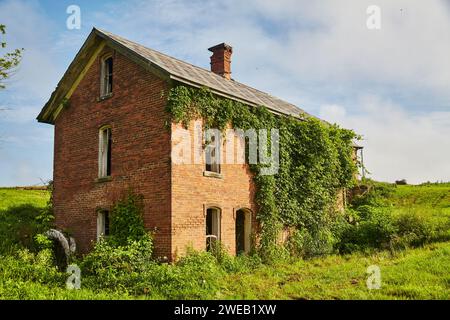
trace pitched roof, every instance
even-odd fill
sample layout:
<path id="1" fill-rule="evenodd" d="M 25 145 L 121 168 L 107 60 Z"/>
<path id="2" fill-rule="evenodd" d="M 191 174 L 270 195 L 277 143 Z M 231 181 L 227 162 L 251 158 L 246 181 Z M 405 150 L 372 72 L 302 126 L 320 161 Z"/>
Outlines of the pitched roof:
<path id="1" fill-rule="evenodd" d="M 250 105 L 257 106 L 263 105 L 275 113 L 295 116 L 299 117 L 306 112 L 294 105 L 268 94 L 233 80 L 228 80 L 223 77 L 203 68 L 185 62 L 108 32 L 94 28 L 59 83 L 57 87 L 37 118 L 41 122 L 54 123 L 54 114 L 60 107 L 77 78 L 82 72 L 88 58 L 99 44 L 103 41 L 110 46 L 120 51 L 146 67 L 163 75 L 164 77 L 190 85 L 198 87 L 204 86 L 209 88 L 215 93 Z"/>
<path id="2" fill-rule="evenodd" d="M 233 80 L 229 80 L 208 70 L 202 68 L 172 57 L 123 38 L 108 32 L 98 30 L 104 35 L 118 42 L 163 69 L 170 73 L 171 78 L 183 82 L 188 81 L 198 85 L 205 86 L 212 89 L 229 95 L 241 99 L 254 105 L 263 105 L 272 110 L 284 114 L 293 115 L 297 116 L 304 111 L 292 104 L 246 85 Z"/>

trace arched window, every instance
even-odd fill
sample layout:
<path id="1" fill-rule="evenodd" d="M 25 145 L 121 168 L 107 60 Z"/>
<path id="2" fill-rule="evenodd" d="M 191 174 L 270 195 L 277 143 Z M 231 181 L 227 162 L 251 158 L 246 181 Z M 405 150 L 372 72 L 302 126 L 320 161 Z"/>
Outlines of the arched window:
<path id="1" fill-rule="evenodd" d="M 242 208 L 237 210 L 235 216 L 235 226 L 236 248 L 236 255 L 243 253 L 248 253 L 251 248 L 251 228 L 252 214 L 249 209 Z"/>
<path id="2" fill-rule="evenodd" d="M 216 241 L 220 241 L 221 229 L 221 210 L 215 207 L 211 207 L 206 209 L 206 250 L 209 251 L 212 249 L 213 245 Z"/>
<path id="3" fill-rule="evenodd" d="M 107 210 L 99 210 L 97 214 L 97 240 L 99 240 L 103 237 L 105 237 L 109 235 L 110 226 L 109 219 L 109 211 Z"/>
<path id="4" fill-rule="evenodd" d="M 221 173 L 221 134 L 219 130 L 215 129 L 209 129 L 205 132 L 205 136 L 207 144 L 205 151 L 205 172 L 213 172 L 219 174 Z"/>
<path id="5" fill-rule="evenodd" d="M 112 56 L 105 56 L 101 61 L 101 91 L 100 93 L 101 97 L 105 97 L 110 95 L 112 94 L 113 76 L 113 60 Z"/>
<path id="6" fill-rule="evenodd" d="M 103 178 L 111 176 L 111 161 L 112 139 L 112 131 L 110 126 L 105 126 L 99 129 L 99 135 L 99 166 L 98 168 L 99 178 Z"/>

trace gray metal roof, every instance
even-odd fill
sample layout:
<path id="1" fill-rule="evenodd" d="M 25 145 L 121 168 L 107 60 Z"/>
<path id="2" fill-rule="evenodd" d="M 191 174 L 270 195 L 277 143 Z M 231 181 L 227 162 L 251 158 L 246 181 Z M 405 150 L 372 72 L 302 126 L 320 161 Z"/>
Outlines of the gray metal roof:
<path id="1" fill-rule="evenodd" d="M 263 105 L 274 112 L 299 117 L 306 112 L 294 105 L 268 94 L 236 81 L 227 79 L 210 71 L 169 56 L 126 39 L 106 31 L 96 29 L 99 35 L 108 38 L 132 51 L 148 61 L 169 73 L 172 79 L 199 86 L 204 86 L 209 88 L 216 92 L 220 93 L 240 101 L 254 105 Z"/>

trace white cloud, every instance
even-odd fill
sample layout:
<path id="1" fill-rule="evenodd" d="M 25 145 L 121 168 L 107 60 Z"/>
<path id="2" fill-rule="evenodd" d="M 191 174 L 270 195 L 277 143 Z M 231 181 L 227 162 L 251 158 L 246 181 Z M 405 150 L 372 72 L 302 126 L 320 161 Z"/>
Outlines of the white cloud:
<path id="1" fill-rule="evenodd" d="M 11 47 L 26 47 L 24 61 L 8 95 L 0 92 L 0 103 L 14 109 L 1 124 L 29 127 L 27 120 L 49 97 L 68 63 L 82 44 L 82 37 L 90 25 L 103 28 L 199 66 L 209 68 L 209 46 L 225 41 L 233 45 L 232 72 L 235 79 L 299 105 L 307 111 L 329 119 L 336 119 L 343 125 L 354 128 L 366 138 L 366 163 L 377 178 L 390 181 L 404 177 L 413 182 L 450 178 L 445 159 L 450 157 L 450 148 L 444 137 L 448 137 L 450 97 L 448 86 L 450 82 L 450 7 L 445 0 L 426 1 L 416 0 L 339 0 L 325 0 L 321 1 L 295 0 L 274 1 L 270 0 L 190 1 L 118 1 L 102 5 L 99 11 L 90 10 L 88 5 L 81 6 L 83 32 L 74 32 L 55 28 L 55 17 L 49 17 L 36 1 L 17 1 L 8 0 L 0 2 L 0 21 L 8 26 L 8 43 Z M 375 3 L 381 7 L 382 28 L 379 32 L 366 29 L 366 7 Z M 8 138 L 25 145 L 33 143 L 29 134 L 12 135 L 6 130 Z M 39 134 L 45 139 L 49 138 L 50 127 Z"/>
<path id="2" fill-rule="evenodd" d="M 450 167 L 449 163 L 450 149 L 450 140 L 445 137 L 450 137 L 450 111 L 413 114 L 409 113 L 404 106 L 400 106 L 375 96 L 366 96 L 360 98 L 358 102 L 361 111 L 357 113 L 348 112 L 344 106 L 322 106 L 320 114 L 326 120 L 337 123 L 345 127 L 354 129 L 358 133 L 365 135 L 362 144 L 364 146 L 365 164 L 376 180 L 391 181 L 404 178 L 411 183 L 419 183 L 427 181 L 436 181 L 441 180 L 450 181 Z"/>
<path id="3" fill-rule="evenodd" d="M 346 113 L 346 109 L 343 107 L 339 105 L 333 104 L 329 105 L 324 105 L 321 107 L 319 117 L 323 119 L 341 119 L 345 117 Z"/>
<path id="4" fill-rule="evenodd" d="M 376 3 L 381 7 L 382 29 L 377 32 L 366 28 L 367 7 L 373 4 L 372 0 L 310 1 L 287 0 L 281 1 L 262 0 L 242 1 L 235 0 L 226 2 L 182 1 L 162 1 L 158 2 L 138 1 L 110 5 L 108 10 L 100 14 L 90 15 L 89 21 L 102 27 L 198 65 L 209 68 L 209 46 L 225 41 L 234 46 L 232 72 L 235 79 L 289 100 L 310 110 L 318 99 L 328 95 L 349 95 L 368 87 L 375 93 L 382 91 L 400 91 L 411 100 L 416 92 L 423 91 L 440 100 L 439 104 L 450 103 L 450 92 L 447 85 L 450 81 L 450 62 L 448 55 L 450 48 L 450 11 L 444 0 L 429 1 L 413 0 L 380 0 Z"/>
<path id="5" fill-rule="evenodd" d="M 263 2 L 264 6 L 256 6 L 263 14 L 278 20 L 290 21 L 294 26 L 287 31 L 288 41 L 281 43 L 272 50 L 279 56 L 283 56 L 284 70 L 290 70 L 310 79 L 325 82 L 353 82 L 360 81 L 387 84 L 398 86 L 403 85 L 430 88 L 448 96 L 447 85 L 450 81 L 450 61 L 447 56 L 450 51 L 450 12 L 443 1 L 398 0 L 394 1 L 380 0 L 375 3 L 381 8 L 382 27 L 380 31 L 366 29 L 366 8 L 374 2 L 367 0 L 344 0 L 342 1 L 287 1 L 283 6 L 279 2 L 269 1 Z M 308 22 L 316 28 L 303 27 Z"/>

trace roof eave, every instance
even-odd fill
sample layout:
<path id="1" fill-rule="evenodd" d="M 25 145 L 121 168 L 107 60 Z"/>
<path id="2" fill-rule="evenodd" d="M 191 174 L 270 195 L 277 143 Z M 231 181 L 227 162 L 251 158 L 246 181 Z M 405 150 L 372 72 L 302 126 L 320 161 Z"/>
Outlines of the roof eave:
<path id="1" fill-rule="evenodd" d="M 96 36 L 96 29 L 94 28 L 91 32 L 86 40 L 65 72 L 52 94 L 50 98 L 44 106 L 41 111 L 37 117 L 37 121 L 44 123 L 54 124 L 53 113 L 58 107 L 61 103 L 68 90 L 67 86 L 70 85 L 79 74 L 83 68 L 83 66 L 79 65 L 79 60 L 81 60 L 84 55 L 88 55 L 91 49 L 98 45 L 98 39 Z"/>
<path id="2" fill-rule="evenodd" d="M 107 45 L 133 60 L 135 62 L 154 73 L 161 78 L 168 80 L 170 79 L 170 74 L 164 69 L 153 63 L 152 63 L 137 53 L 111 38 L 100 30 L 93 28 L 91 32 L 64 74 L 50 98 L 44 106 L 36 119 L 42 123 L 54 124 L 55 120 L 54 114 L 63 101 L 71 87 L 84 68 L 86 64 L 81 62 L 92 54 L 96 47 L 104 41 Z"/>

